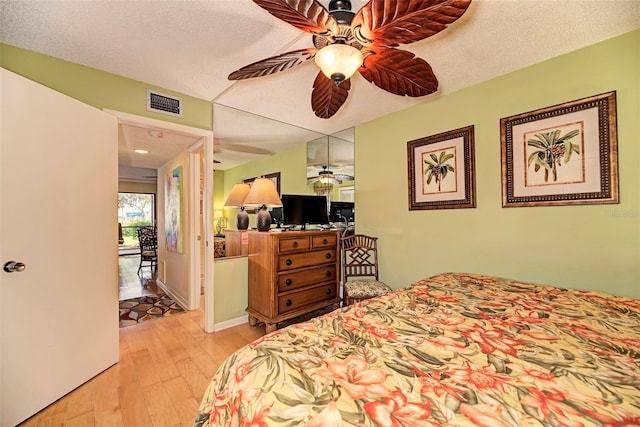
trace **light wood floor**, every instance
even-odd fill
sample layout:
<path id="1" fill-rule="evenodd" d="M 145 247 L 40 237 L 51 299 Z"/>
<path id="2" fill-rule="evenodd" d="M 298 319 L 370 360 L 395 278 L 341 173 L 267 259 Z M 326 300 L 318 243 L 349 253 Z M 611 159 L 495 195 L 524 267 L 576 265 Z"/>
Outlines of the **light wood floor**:
<path id="1" fill-rule="evenodd" d="M 139 254 L 119 256 L 119 301 L 153 294 L 153 292 L 144 286 L 149 280 L 152 280 L 152 273 L 150 267 L 144 266 L 138 275 L 138 270 L 140 263 L 140 258 Z"/>
<path id="2" fill-rule="evenodd" d="M 207 335 L 203 329 L 203 310 L 201 309 L 165 318 L 160 318 L 129 327 L 120 328 L 120 359 L 118 363 L 24 422 L 20 426 L 125 426 L 130 427 L 165 426 L 192 426 L 203 394 L 216 369 L 226 357 L 242 346 L 264 335 L 264 326 L 251 327 L 246 324 Z"/>

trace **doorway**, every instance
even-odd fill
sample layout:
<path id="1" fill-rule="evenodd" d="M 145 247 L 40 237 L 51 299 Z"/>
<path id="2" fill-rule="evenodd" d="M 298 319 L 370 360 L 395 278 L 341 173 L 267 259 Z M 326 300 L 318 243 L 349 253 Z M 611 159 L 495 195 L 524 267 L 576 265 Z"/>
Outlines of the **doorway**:
<path id="1" fill-rule="evenodd" d="M 156 226 L 156 218 L 155 193 L 118 192 L 118 212 L 119 234 L 119 256 L 131 255 L 139 253 L 139 243 L 137 235 L 138 228 L 142 226 Z"/>
<path id="2" fill-rule="evenodd" d="M 205 272 L 202 276 L 205 284 L 205 323 L 202 327 L 208 332 L 213 332 L 213 244 L 206 244 L 213 241 L 213 213 L 212 209 L 213 189 L 213 131 L 205 130 L 111 110 L 106 110 L 118 118 L 120 129 L 120 136 L 137 135 L 149 145 L 145 150 L 134 150 L 141 147 L 125 143 L 121 140 L 119 144 L 119 163 L 137 159 L 138 151 L 147 151 L 142 156 L 148 160 L 161 154 L 163 150 L 174 144 L 169 143 L 178 140 L 190 146 L 181 148 L 181 152 L 165 158 L 155 166 L 146 165 L 147 171 L 141 178 L 157 177 L 155 202 L 157 214 L 154 220 L 158 228 L 158 265 L 157 278 L 166 285 L 167 294 L 182 306 L 189 309 L 197 308 L 200 304 L 200 271 Z M 199 144 L 202 155 L 202 185 L 200 176 L 185 176 L 182 194 L 184 198 L 184 230 L 189 230 L 184 236 L 184 252 L 169 252 L 166 247 L 165 218 L 166 175 L 175 168 L 181 166 L 185 173 L 191 170 L 189 159 Z M 203 233 L 194 233 L 197 223 L 193 218 L 193 201 L 201 201 L 204 222 Z M 193 249 L 197 246 L 205 249 L 203 258 Z M 201 241 L 193 242 L 199 234 Z"/>

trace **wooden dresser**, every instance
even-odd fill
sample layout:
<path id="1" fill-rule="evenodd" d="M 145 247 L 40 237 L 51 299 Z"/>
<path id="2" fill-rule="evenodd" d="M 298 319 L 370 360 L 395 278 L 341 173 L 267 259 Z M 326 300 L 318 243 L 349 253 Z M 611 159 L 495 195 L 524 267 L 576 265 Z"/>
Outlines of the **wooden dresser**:
<path id="1" fill-rule="evenodd" d="M 276 330 L 278 323 L 340 302 L 339 289 L 339 231 L 289 231 L 285 232 L 254 232 L 250 234 L 249 242 L 248 275 L 248 307 L 249 321 L 252 326 L 259 320 L 265 323 L 267 333 Z"/>

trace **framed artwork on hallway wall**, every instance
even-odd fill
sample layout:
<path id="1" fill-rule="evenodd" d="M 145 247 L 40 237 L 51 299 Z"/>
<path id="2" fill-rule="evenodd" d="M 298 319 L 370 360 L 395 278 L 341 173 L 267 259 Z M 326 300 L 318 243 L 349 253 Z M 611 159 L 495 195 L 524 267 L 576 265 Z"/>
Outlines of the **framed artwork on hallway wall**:
<path id="1" fill-rule="evenodd" d="M 457 129 L 407 142 L 409 197 L 409 210 L 422 210 L 468 208 L 476 208 L 475 187 L 474 146 L 474 125 Z"/>
<path id="2" fill-rule="evenodd" d="M 183 174 L 182 165 L 174 169 L 166 176 L 165 189 L 166 200 L 165 201 L 165 227 L 166 247 L 167 251 L 181 254 L 184 252 L 183 241 Z"/>
<path id="3" fill-rule="evenodd" d="M 617 139 L 616 95 L 614 91 L 500 119 L 502 170 L 502 206 L 507 207 L 619 203 Z"/>

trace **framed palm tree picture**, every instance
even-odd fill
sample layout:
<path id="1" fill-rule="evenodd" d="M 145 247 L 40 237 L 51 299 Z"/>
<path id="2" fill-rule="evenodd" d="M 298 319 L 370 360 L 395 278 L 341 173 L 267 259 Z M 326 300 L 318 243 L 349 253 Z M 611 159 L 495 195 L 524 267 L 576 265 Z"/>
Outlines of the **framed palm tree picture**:
<path id="1" fill-rule="evenodd" d="M 474 125 L 469 126 L 407 142 L 409 197 L 409 210 L 447 209 L 460 208 L 472 208 L 476 207 L 475 192 L 474 149 Z"/>
<path id="2" fill-rule="evenodd" d="M 501 132 L 502 179 L 502 206 L 507 207 L 619 203 L 618 178 L 616 95 L 614 91 L 504 118 L 500 120 Z"/>

